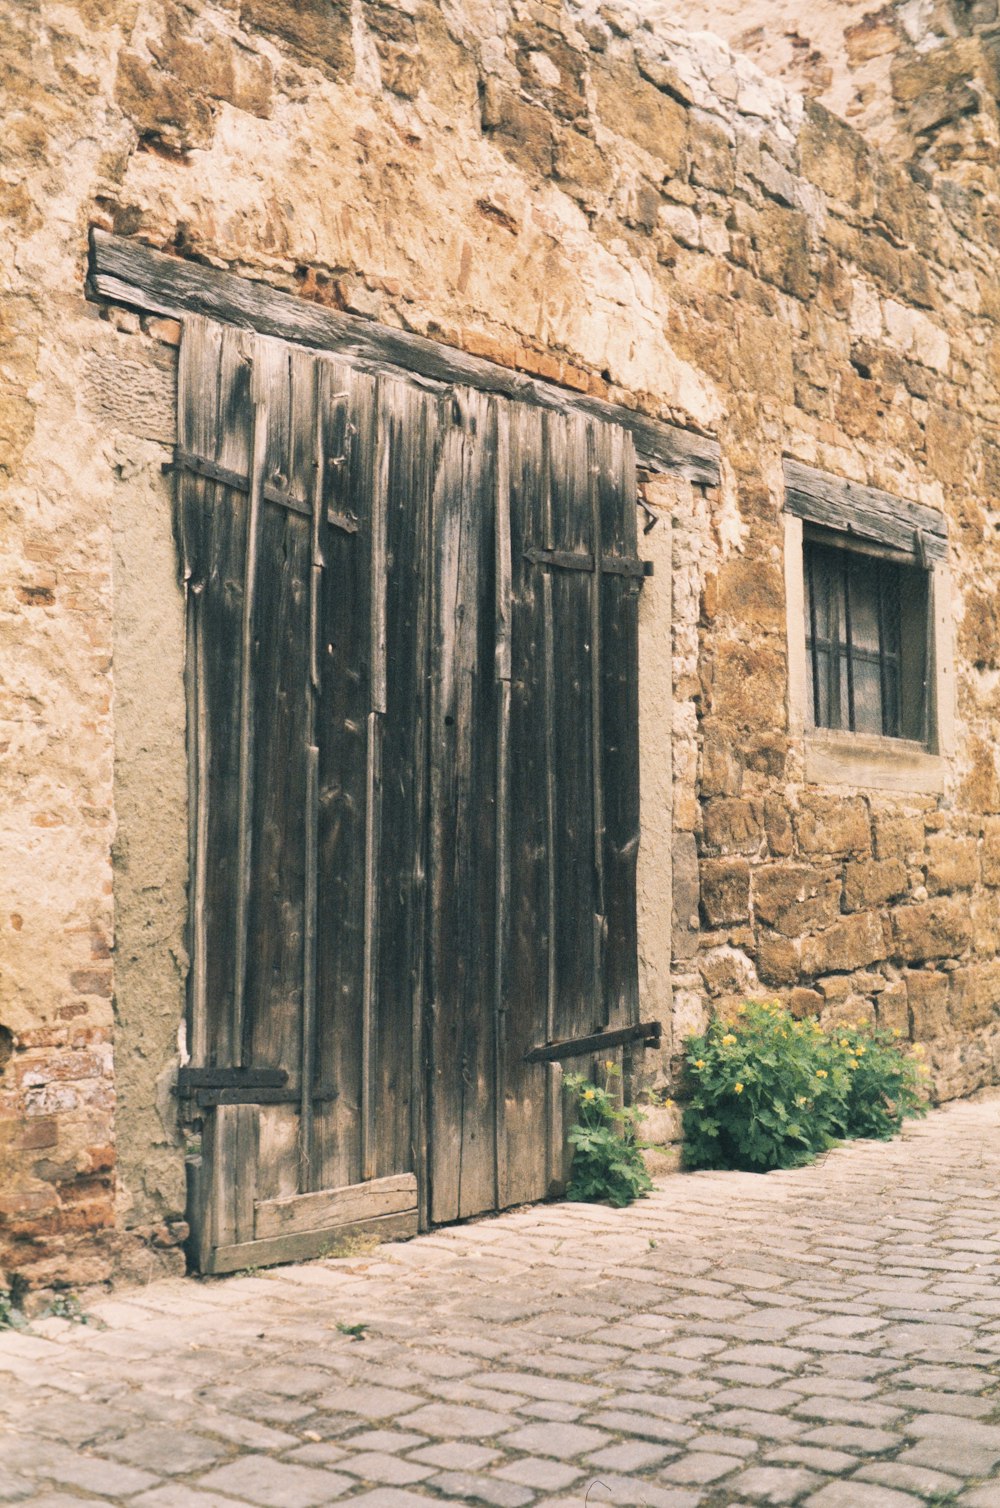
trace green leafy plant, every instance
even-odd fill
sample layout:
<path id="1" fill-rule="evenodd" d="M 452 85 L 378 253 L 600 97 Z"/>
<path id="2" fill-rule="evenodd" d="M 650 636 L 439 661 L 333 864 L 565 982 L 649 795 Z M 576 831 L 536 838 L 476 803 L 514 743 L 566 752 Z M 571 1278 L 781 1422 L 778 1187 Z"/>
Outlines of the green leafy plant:
<path id="1" fill-rule="evenodd" d="M 578 1119 L 568 1132 L 568 1139 L 573 1151 L 571 1174 L 566 1197 L 576 1201 L 607 1201 L 616 1207 L 628 1205 L 652 1188 L 637 1139 L 637 1129 L 644 1116 L 636 1107 L 619 1107 L 608 1087 L 600 1087 L 578 1074 L 565 1075 L 564 1084 L 573 1099 Z M 604 1067 L 608 1078 L 613 1079 L 621 1070 L 610 1063 Z"/>
<path id="2" fill-rule="evenodd" d="M 26 1322 L 23 1314 L 16 1302 L 14 1294 L 9 1290 L 0 1288 L 0 1330 L 23 1328 Z"/>
<path id="3" fill-rule="evenodd" d="M 75 1323 L 82 1324 L 88 1324 L 88 1316 L 82 1307 L 76 1294 L 69 1292 L 56 1295 L 51 1301 L 44 1312 L 47 1315 Z"/>
<path id="4" fill-rule="evenodd" d="M 919 1114 L 925 1109 L 919 1089 L 919 1068 L 888 1032 L 873 1032 L 860 1025 L 841 1026 L 826 1034 L 814 1020 L 799 1021 L 777 1003 L 746 1003 L 732 1023 L 714 1020 L 703 1035 L 690 1038 L 686 1047 L 685 1069 L 690 1095 L 683 1117 L 684 1165 L 690 1168 L 732 1168 L 754 1171 L 802 1165 L 846 1136 L 892 1136 L 906 1115 Z"/>
<path id="5" fill-rule="evenodd" d="M 926 1103 L 921 1088 L 923 1048 L 918 1044 L 909 1055 L 903 1051 L 896 1036 L 887 1030 L 874 1030 L 854 1023 L 831 1029 L 829 1037 L 832 1052 L 844 1062 L 850 1075 L 844 1110 L 845 1137 L 889 1139 L 900 1130 L 904 1117 L 926 1114 Z"/>

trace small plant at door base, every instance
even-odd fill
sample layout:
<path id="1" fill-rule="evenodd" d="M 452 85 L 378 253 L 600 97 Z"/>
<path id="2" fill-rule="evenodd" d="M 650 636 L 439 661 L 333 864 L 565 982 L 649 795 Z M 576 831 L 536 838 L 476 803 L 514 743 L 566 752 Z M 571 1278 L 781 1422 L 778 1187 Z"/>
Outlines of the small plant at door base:
<path id="1" fill-rule="evenodd" d="M 616 1207 L 625 1207 L 653 1187 L 637 1139 L 637 1129 L 644 1116 L 636 1107 L 619 1107 L 610 1091 L 591 1082 L 580 1074 L 565 1075 L 564 1085 L 572 1096 L 578 1119 L 567 1134 L 573 1153 L 571 1173 L 566 1198 L 577 1201 L 607 1201 Z M 609 1079 L 620 1072 L 614 1064 L 605 1066 Z"/>
<path id="2" fill-rule="evenodd" d="M 735 1021 L 713 1020 L 704 1035 L 688 1039 L 684 1066 L 691 1094 L 683 1116 L 683 1164 L 689 1168 L 732 1168 L 759 1172 L 804 1164 L 845 1137 L 891 1137 L 907 1115 L 922 1114 L 926 1108 L 920 1089 L 920 1065 L 889 1032 L 872 1030 L 859 1023 L 823 1030 L 813 1019 L 799 1021 L 777 1003 L 749 1003 L 740 1007 Z"/>

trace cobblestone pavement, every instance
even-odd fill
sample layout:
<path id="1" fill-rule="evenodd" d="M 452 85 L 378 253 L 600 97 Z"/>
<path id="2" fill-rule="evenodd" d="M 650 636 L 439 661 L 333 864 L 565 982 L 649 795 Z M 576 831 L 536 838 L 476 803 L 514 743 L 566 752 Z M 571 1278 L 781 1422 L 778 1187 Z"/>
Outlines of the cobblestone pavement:
<path id="1" fill-rule="evenodd" d="M 568 1204 L 522 1209 L 363 1255 L 218 1280 L 168 1280 L 99 1303 L 88 1326 L 46 1319 L 30 1333 L 0 1334 L 0 1501 L 58 1508 L 101 1501 L 141 1508 L 308 1508 L 338 1501 L 365 1508 L 425 1508 L 428 1502 L 571 1508 L 616 1504 L 666 1508 L 805 1503 L 811 1508 L 897 1508 L 918 1503 L 1000 1506 L 1000 1098 L 944 1108 L 891 1144 L 853 1143 L 809 1169 L 773 1175 L 701 1174 L 665 1180 L 652 1196 L 626 1211 Z"/>

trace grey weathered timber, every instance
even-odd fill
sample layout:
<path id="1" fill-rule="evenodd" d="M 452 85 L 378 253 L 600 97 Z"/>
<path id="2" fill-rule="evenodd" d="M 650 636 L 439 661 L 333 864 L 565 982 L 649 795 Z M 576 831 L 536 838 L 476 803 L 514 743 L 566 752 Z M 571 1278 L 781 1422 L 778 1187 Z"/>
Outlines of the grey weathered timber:
<path id="1" fill-rule="evenodd" d="M 636 1025 L 634 905 L 638 813 L 635 606 L 645 571 L 636 549 L 633 439 L 622 427 L 462 385 L 446 391 L 384 368 L 375 374 L 335 355 L 191 316 L 181 346 L 183 418 L 177 469 L 179 528 L 191 626 L 192 869 L 206 896 L 193 984 L 205 1018 L 182 1098 L 187 1116 L 204 1121 L 201 1165 L 192 1164 L 193 1249 L 206 1271 L 316 1253 L 345 1227 L 389 1219 L 394 1234 L 551 1193 L 564 1179 L 561 1058 L 647 1037 Z"/>
<path id="2" fill-rule="evenodd" d="M 260 1239 L 353 1223 L 382 1216 L 417 1211 L 417 1183 L 413 1173 L 405 1173 L 338 1189 L 329 1189 L 273 1200 L 257 1202 L 255 1210 L 255 1238 Z"/>
<path id="3" fill-rule="evenodd" d="M 372 1238 L 375 1242 L 400 1240 L 416 1235 L 418 1227 L 417 1210 L 390 1214 L 262 1239 L 251 1239 L 230 1244 L 219 1244 L 210 1252 L 201 1270 L 211 1274 L 238 1271 L 243 1268 L 301 1261 L 329 1255 L 341 1243 L 360 1236 Z"/>
<path id="4" fill-rule="evenodd" d="M 525 1063 L 546 1063 L 603 1052 L 617 1046 L 640 1040 L 652 1044 L 658 1043 L 662 1033 L 662 1025 L 658 1022 L 646 1022 L 617 1028 L 613 1028 L 581 1037 L 547 1043 L 533 1048 L 525 1054 Z"/>
<path id="5" fill-rule="evenodd" d="M 947 520 L 942 513 L 927 506 L 902 499 L 884 491 L 832 475 L 787 458 L 783 461 L 786 510 L 810 522 L 853 534 L 900 551 L 924 565 L 925 560 L 947 559 Z"/>
<path id="6" fill-rule="evenodd" d="M 677 472 L 702 485 L 719 484 L 719 442 L 630 409 L 560 388 L 424 338 L 346 314 L 333 312 L 270 286 L 160 253 L 134 241 L 96 229 L 91 232 L 89 287 L 92 296 L 176 317 L 197 313 L 241 327 L 327 350 L 380 367 L 388 364 L 433 381 L 476 387 L 513 400 L 565 413 L 575 411 L 627 428 L 633 435 L 640 463 L 653 470 Z"/>

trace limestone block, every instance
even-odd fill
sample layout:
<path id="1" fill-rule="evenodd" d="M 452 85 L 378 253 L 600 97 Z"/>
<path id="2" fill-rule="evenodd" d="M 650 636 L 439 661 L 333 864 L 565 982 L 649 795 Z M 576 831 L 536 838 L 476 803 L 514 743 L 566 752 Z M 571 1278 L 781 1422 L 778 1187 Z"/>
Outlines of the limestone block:
<path id="1" fill-rule="evenodd" d="M 876 1018 L 877 1024 L 880 1029 L 898 1032 L 901 1038 L 908 1038 L 910 1033 L 909 1001 L 905 982 L 901 980 L 891 981 L 878 996 L 875 1003 Z"/>
<path id="2" fill-rule="evenodd" d="M 333 79 L 351 76 L 354 68 L 354 54 L 351 30 L 351 0 L 298 0 L 294 7 L 288 5 L 286 0 L 242 0 L 241 15 L 244 26 L 277 38 L 300 61 L 316 67 Z"/>
<path id="3" fill-rule="evenodd" d="M 704 952 L 697 961 L 706 989 L 714 996 L 731 996 L 744 997 L 752 993 L 757 987 L 757 975 L 751 959 L 739 949 L 726 945 Z"/>
<path id="4" fill-rule="evenodd" d="M 726 728 L 713 719 L 705 719 L 702 726 L 702 741 L 700 755 L 699 789 L 702 797 L 720 796 L 741 796 L 743 780 L 743 765 Z"/>
<path id="5" fill-rule="evenodd" d="M 766 797 L 764 805 L 764 819 L 768 845 L 771 854 L 776 857 L 789 856 L 794 850 L 794 837 L 790 813 L 786 801 L 780 797 Z"/>
<path id="6" fill-rule="evenodd" d="M 844 872 L 844 906 L 850 912 L 883 905 L 888 901 L 905 894 L 908 884 L 906 867 L 900 859 L 886 860 L 864 860 L 847 862 Z"/>
<path id="7" fill-rule="evenodd" d="M 802 973 L 809 975 L 817 975 L 861 968 L 886 957 L 887 949 L 881 920 L 875 913 L 859 913 L 851 916 L 846 916 L 816 935 L 804 939 L 802 945 Z"/>
<path id="8" fill-rule="evenodd" d="M 716 604 L 718 614 L 729 617 L 744 627 L 776 632 L 785 628 L 785 609 L 783 571 L 777 564 L 751 556 L 738 555 L 723 564 L 718 573 Z"/>
<path id="9" fill-rule="evenodd" d="M 185 30 L 182 16 L 171 7 L 162 37 L 150 43 L 150 51 L 161 69 L 170 74 L 186 89 L 207 98 L 225 101 L 237 108 L 261 117 L 270 116 L 273 99 L 273 68 L 268 60 L 216 32 L 205 42 L 191 37 Z"/>
<path id="10" fill-rule="evenodd" d="M 982 955 L 989 955 L 1000 951 L 1000 896 L 993 890 L 973 896 L 969 906 L 973 932 L 973 946 L 976 952 Z"/>
<path id="11" fill-rule="evenodd" d="M 721 854 L 754 854 L 760 849 L 763 833 L 760 804 L 736 798 L 718 797 L 710 800 L 703 807 L 703 842 L 706 849 L 716 850 Z"/>
<path id="12" fill-rule="evenodd" d="M 751 643 L 724 641 L 719 643 L 714 661 L 711 692 L 713 712 L 742 729 L 759 728 L 765 719 L 769 728 L 785 727 L 786 660 L 784 650 L 773 640 L 761 640 Z"/>
<path id="13" fill-rule="evenodd" d="M 982 880 L 986 886 L 1000 886 L 1000 819 L 993 817 L 986 817 L 984 825 L 984 833 L 981 854 Z"/>
<path id="14" fill-rule="evenodd" d="M 119 59 L 116 89 L 117 103 L 133 124 L 141 140 L 158 143 L 176 152 L 183 153 L 210 146 L 214 130 L 214 115 L 211 107 L 202 96 L 136 53 L 124 52 Z"/>
<path id="15" fill-rule="evenodd" d="M 594 68 L 593 78 L 596 91 L 597 112 L 604 125 L 612 132 L 627 137 L 664 164 L 671 175 L 681 166 L 687 139 L 688 113 L 685 107 L 644 78 L 628 64 L 617 61 L 602 62 Z"/>
<path id="16" fill-rule="evenodd" d="M 944 1034 L 949 1028 L 949 976 L 942 972 L 927 970 L 908 970 L 904 974 L 908 1005 L 912 1020 L 912 1033 L 914 1040 L 930 1040 Z"/>
<path id="17" fill-rule="evenodd" d="M 793 985 L 797 983 L 801 972 L 801 942 L 783 937 L 777 934 L 762 931 L 758 938 L 756 949 L 757 972 L 762 981 L 774 985 Z"/>
<path id="18" fill-rule="evenodd" d="M 991 1023 L 1000 1013 L 1000 960 L 993 960 L 956 971 L 950 977 L 950 1011 L 953 1024 L 960 1029 L 977 1030 Z"/>
<path id="19" fill-rule="evenodd" d="M 750 868 L 745 859 L 705 859 L 700 863 L 701 906 L 707 924 L 712 927 L 744 921 L 749 916 Z"/>
<path id="20" fill-rule="evenodd" d="M 798 987 L 791 990 L 788 997 L 788 1005 L 792 1015 L 799 1019 L 811 1016 L 819 1016 L 824 1004 L 824 998 L 818 991 L 802 987 Z"/>
<path id="21" fill-rule="evenodd" d="M 699 933 L 699 867 L 696 842 L 693 834 L 688 832 L 675 832 L 672 846 L 673 860 L 672 905 L 673 955 L 675 959 L 692 958 L 697 953 Z"/>
<path id="22" fill-rule="evenodd" d="M 808 931 L 824 927 L 835 921 L 839 913 L 841 888 L 838 871 L 832 867 L 821 868 L 794 864 L 778 864 L 756 867 L 753 874 L 753 898 L 755 919 L 785 936 L 794 937 Z"/>
<path id="23" fill-rule="evenodd" d="M 871 850 L 871 836 L 868 807 L 861 797 L 843 798 L 805 790 L 800 797 L 795 826 L 799 847 L 802 852 L 835 855 L 868 855 Z"/>
<path id="24" fill-rule="evenodd" d="M 923 859 L 925 836 L 923 816 L 903 814 L 891 809 L 873 811 L 874 844 L 876 857 L 880 860 L 897 859 L 911 862 Z"/>
<path id="25" fill-rule="evenodd" d="M 903 960 L 910 962 L 959 956 L 972 942 L 972 923 L 968 904 L 963 898 L 939 896 L 935 899 L 895 908 L 891 913 L 894 951 Z"/>
<path id="26" fill-rule="evenodd" d="M 933 832 L 928 838 L 928 893 L 935 897 L 953 890 L 966 890 L 979 881 L 979 855 L 976 838 L 954 837 L 946 832 Z"/>
<path id="27" fill-rule="evenodd" d="M 971 662 L 976 669 L 996 669 L 1000 663 L 1000 620 L 994 592 L 971 587 L 964 592 L 964 612 L 958 632 L 958 645 L 961 656 Z"/>
<path id="28" fill-rule="evenodd" d="M 487 79 L 483 97 L 482 115 L 483 127 L 493 135 L 501 149 L 514 162 L 529 169 L 547 175 L 553 171 L 555 144 L 555 125 L 549 113 L 539 106 L 528 103 L 493 77 Z"/>

